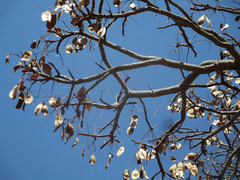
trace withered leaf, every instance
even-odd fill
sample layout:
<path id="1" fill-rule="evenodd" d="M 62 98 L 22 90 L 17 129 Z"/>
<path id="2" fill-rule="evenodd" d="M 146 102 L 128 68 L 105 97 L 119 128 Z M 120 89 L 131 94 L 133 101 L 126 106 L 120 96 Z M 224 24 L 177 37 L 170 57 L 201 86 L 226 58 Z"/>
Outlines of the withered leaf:
<path id="1" fill-rule="evenodd" d="M 9 55 L 11 54 L 8 54 L 5 59 L 5 64 L 8 64 L 9 62 Z"/>
<path id="2" fill-rule="evenodd" d="M 25 61 L 29 61 L 30 60 L 32 55 L 32 51 L 31 50 L 29 51 L 25 51 L 23 52 L 21 60 Z"/>
<path id="3" fill-rule="evenodd" d="M 32 44 L 31 43 L 30 48 L 35 49 L 37 44 L 37 41 L 35 39 Z"/>
<path id="4" fill-rule="evenodd" d="M 93 23 L 88 25 L 88 29 L 90 33 L 93 33 L 97 30 L 98 26 L 99 23 Z"/>
<path id="5" fill-rule="evenodd" d="M 25 100 L 19 99 L 17 105 L 16 104 L 16 109 L 20 109 L 24 101 Z"/>
<path id="6" fill-rule="evenodd" d="M 52 29 L 56 24 L 56 14 L 52 14 L 51 16 L 51 20 L 49 21 L 47 21 L 46 25 L 48 29 Z"/>
<path id="7" fill-rule="evenodd" d="M 77 95 L 78 95 L 79 98 L 81 98 L 81 97 L 84 93 L 86 91 L 84 86 L 82 86 L 79 90 Z"/>
<path id="8" fill-rule="evenodd" d="M 30 78 L 32 79 L 30 80 L 34 80 L 38 79 L 39 73 L 36 73 L 32 74 Z"/>
<path id="9" fill-rule="evenodd" d="M 74 143 L 71 147 L 72 148 L 78 144 L 79 140 L 79 138 L 77 136 L 76 139 Z"/>
<path id="10" fill-rule="evenodd" d="M 44 73 L 50 76 L 52 76 L 52 68 L 49 64 L 43 63 L 42 64 Z"/>

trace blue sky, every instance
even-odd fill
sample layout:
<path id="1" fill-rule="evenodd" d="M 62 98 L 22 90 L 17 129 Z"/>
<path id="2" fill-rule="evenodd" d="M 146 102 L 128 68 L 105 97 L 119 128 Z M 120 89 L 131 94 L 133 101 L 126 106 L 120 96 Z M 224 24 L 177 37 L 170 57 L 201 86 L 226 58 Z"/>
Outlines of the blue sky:
<path id="1" fill-rule="evenodd" d="M 58 179 L 122 179 L 122 172 L 129 167 L 130 172 L 139 167 L 133 159 L 138 148 L 131 140 L 141 140 L 147 131 L 143 113 L 137 110 L 143 110 L 141 103 L 134 107 L 129 105 L 125 107 L 120 118 L 120 134 L 116 135 L 123 143 L 125 151 L 120 158 L 116 156 L 117 149 L 121 144 L 111 147 L 99 149 L 103 140 L 99 139 L 96 143 L 96 148 L 92 147 L 85 155 L 84 160 L 81 156 L 81 151 L 93 142 L 91 138 L 86 142 L 84 137 L 80 137 L 80 141 L 76 148 L 71 149 L 74 139 L 65 144 L 60 140 L 60 131 L 53 133 L 54 128 L 55 112 L 50 117 L 34 116 L 34 110 L 39 101 L 47 101 L 51 93 L 49 89 L 53 85 L 50 83 L 43 87 L 42 97 L 26 107 L 25 111 L 14 109 L 18 100 L 11 100 L 8 96 L 9 91 L 18 83 L 21 73 L 11 71 L 18 62 L 18 58 L 11 55 L 9 64 L 5 65 L 4 60 L 8 53 L 17 53 L 21 51 L 30 50 L 31 43 L 46 33 L 47 28 L 41 20 L 42 7 L 46 12 L 50 6 L 54 5 L 54 1 L 45 1 L 35 0 L 35 4 L 29 0 L 15 1 L 2 0 L 0 8 L 0 16 L 2 27 L 0 31 L 1 47 L 0 56 L 2 60 L 0 79 L 2 85 L 1 94 L 1 101 L 0 142 L 0 179 L 14 180 L 19 179 L 23 180 Z M 166 24 L 166 18 L 155 14 L 145 13 L 128 20 L 124 38 L 121 34 L 121 22 L 117 20 L 107 38 L 114 43 L 141 54 L 168 58 L 185 62 L 185 57 L 173 55 L 174 47 L 166 46 L 176 43 L 176 28 L 161 30 L 156 28 Z M 148 90 L 148 85 L 153 89 L 174 85 L 182 80 L 180 71 L 158 66 L 121 73 L 131 77 L 128 83 L 132 89 Z M 75 78 L 79 78 L 102 72 L 95 62 L 100 63 L 101 59 L 98 47 L 91 51 L 85 49 L 79 53 L 69 55 L 65 53 L 62 45 L 64 63 L 72 72 Z M 168 125 L 173 123 L 179 118 L 179 114 L 172 114 L 166 110 L 167 106 L 163 107 L 153 116 L 158 107 L 170 100 L 173 96 L 167 96 L 153 99 L 143 99 L 147 106 L 149 119 L 152 125 L 159 123 L 154 131 L 156 136 L 166 131 Z M 198 64 L 204 60 L 218 59 L 220 49 L 203 41 L 194 43 L 195 50 L 199 53 L 197 57 L 190 51 L 188 61 L 189 63 Z M 115 102 L 115 95 L 120 89 L 113 77 L 108 77 L 106 81 L 102 83 L 93 90 L 90 95 L 91 100 L 99 101 L 102 90 L 107 89 L 103 94 L 103 99 L 110 103 Z M 109 121 L 114 116 L 113 112 L 92 109 L 86 116 L 86 120 L 90 127 L 97 127 L 104 124 L 104 121 Z M 106 53 L 112 65 L 135 62 L 135 60 L 106 47 Z M 130 121 L 130 116 L 137 113 L 139 117 L 138 126 L 131 136 L 126 135 L 126 131 Z M 159 170 L 155 160 L 151 160 L 145 167 L 149 177 Z M 56 85 L 53 94 L 67 94 L 70 87 L 66 85 L 60 86 Z M 219 23 L 224 23 L 221 17 L 213 15 L 211 20 L 213 24 L 213 28 L 220 32 Z M 186 125 L 201 128 L 203 122 L 195 120 L 188 120 Z M 225 17 L 230 25 L 229 34 L 236 32 L 236 22 L 232 26 L 233 18 Z M 57 67 L 62 68 L 59 56 L 54 56 L 46 60 L 55 63 Z M 166 157 L 162 156 L 166 170 L 173 164 L 169 159 L 168 152 Z M 105 168 L 109 152 L 115 155 L 107 171 Z M 187 152 L 182 149 L 171 154 L 181 159 L 186 156 L 179 156 Z M 96 164 L 91 166 L 88 162 L 90 157 L 94 152 L 96 156 Z M 200 77 L 194 83 L 208 83 L 208 78 Z M 204 12 L 193 14 L 196 21 Z M 36 85 L 35 91 L 31 92 L 36 96 L 40 85 Z M 63 15 L 63 20 L 70 20 L 69 15 Z M 190 39 L 195 35 L 187 29 Z M 71 111 L 65 114 L 69 117 L 75 112 Z M 191 7 L 182 1 L 182 7 Z M 201 40 L 203 37 L 197 36 L 194 40 Z M 224 0 L 222 5 L 227 5 L 229 1 Z M 67 68 L 61 71 L 67 75 Z M 201 94 L 207 97 L 207 91 Z M 159 7 L 165 7 L 161 2 Z M 204 27 L 210 26 L 205 22 Z M 63 26 L 62 22 L 56 25 Z M 51 12 L 55 7 L 50 7 Z M 89 88 L 89 83 L 84 85 Z M 138 101 L 134 99 L 130 101 Z"/>

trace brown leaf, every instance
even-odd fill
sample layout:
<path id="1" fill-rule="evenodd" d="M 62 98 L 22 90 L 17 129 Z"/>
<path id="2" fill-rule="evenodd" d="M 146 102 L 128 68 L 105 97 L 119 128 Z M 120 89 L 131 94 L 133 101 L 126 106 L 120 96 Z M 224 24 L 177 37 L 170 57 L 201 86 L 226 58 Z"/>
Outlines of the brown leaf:
<path id="1" fill-rule="evenodd" d="M 72 134 L 74 130 L 74 128 L 72 124 L 70 123 L 68 123 L 65 129 L 65 132 L 68 134 Z"/>
<path id="2" fill-rule="evenodd" d="M 19 99 L 17 105 L 16 104 L 16 109 L 20 109 L 24 101 L 25 100 Z"/>
<path id="3" fill-rule="evenodd" d="M 29 51 L 25 51 L 23 52 L 21 60 L 25 61 L 29 61 L 30 60 L 32 55 L 32 51 L 31 50 Z"/>
<path id="4" fill-rule="evenodd" d="M 114 7 L 115 6 L 120 6 L 122 2 L 122 0 L 113 0 Z"/>
<path id="5" fill-rule="evenodd" d="M 44 73 L 48 75 L 48 76 L 52 76 L 52 68 L 49 64 L 43 63 L 42 64 Z"/>
<path id="6" fill-rule="evenodd" d="M 170 157 L 171 161 L 176 161 L 176 158 L 173 156 Z"/>
<path id="7" fill-rule="evenodd" d="M 35 49 L 37 44 L 37 41 L 35 39 L 32 44 L 31 43 L 30 48 Z"/>
<path id="8" fill-rule="evenodd" d="M 52 14 L 51 16 L 51 20 L 49 21 L 47 21 L 46 25 L 48 29 L 52 29 L 56 24 L 56 14 Z"/>
<path id="9" fill-rule="evenodd" d="M 59 128 L 63 122 L 63 120 L 61 116 L 61 114 L 57 114 L 55 115 L 56 119 L 55 120 L 55 124 L 56 128 Z"/>
<path id="10" fill-rule="evenodd" d="M 88 29 L 90 33 L 93 33 L 97 30 L 99 23 L 93 23 L 88 25 Z"/>
<path id="11" fill-rule="evenodd" d="M 9 55 L 11 54 L 8 54 L 5 59 L 5 64 L 8 64 L 9 62 Z"/>
<path id="12" fill-rule="evenodd" d="M 34 80 L 38 79 L 39 73 L 36 73 L 32 74 L 30 78 L 32 79 L 30 80 Z"/>
<path id="13" fill-rule="evenodd" d="M 78 92 L 78 94 L 77 94 L 80 99 L 81 97 L 84 93 L 86 91 L 84 86 L 82 86 Z"/>

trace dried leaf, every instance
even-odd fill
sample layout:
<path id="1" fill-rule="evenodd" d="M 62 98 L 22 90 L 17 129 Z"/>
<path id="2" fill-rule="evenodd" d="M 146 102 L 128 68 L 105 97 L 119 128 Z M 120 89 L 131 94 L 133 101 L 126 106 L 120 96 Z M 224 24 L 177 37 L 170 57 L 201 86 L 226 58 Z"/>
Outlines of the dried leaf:
<path id="1" fill-rule="evenodd" d="M 47 21 L 46 25 L 48 29 L 52 29 L 56 24 L 56 14 L 52 14 L 51 16 L 51 20 L 49 21 Z"/>
<path id="2" fill-rule="evenodd" d="M 60 108 L 62 104 L 61 99 L 60 97 L 59 97 L 56 102 L 55 109 L 56 110 Z"/>
<path id="3" fill-rule="evenodd" d="M 70 44 L 66 46 L 66 53 L 72 54 L 71 53 L 73 52 L 73 48 L 71 44 Z"/>
<path id="4" fill-rule="evenodd" d="M 63 6 L 66 2 L 66 0 L 56 0 L 55 5 L 57 7 L 62 8 Z"/>
<path id="5" fill-rule="evenodd" d="M 113 156 L 110 152 L 109 157 L 109 158 L 105 167 L 107 170 L 107 168 L 110 164 L 111 163 L 111 159 Z"/>
<path id="6" fill-rule="evenodd" d="M 205 20 L 205 15 L 203 15 L 195 22 L 200 26 L 202 26 Z"/>
<path id="7" fill-rule="evenodd" d="M 211 28 L 212 28 L 212 24 L 210 20 L 209 20 L 207 16 L 206 15 L 206 19 Z"/>
<path id="8" fill-rule="evenodd" d="M 181 143 L 178 142 L 176 146 L 177 149 L 181 149 L 182 146 Z"/>
<path id="9" fill-rule="evenodd" d="M 122 153 L 123 153 L 125 149 L 123 145 L 118 149 L 117 156 L 119 156 L 120 157 Z"/>
<path id="10" fill-rule="evenodd" d="M 41 16 L 42 21 L 51 21 L 52 15 L 51 17 L 51 13 L 48 9 L 48 11 L 43 12 Z"/>
<path id="11" fill-rule="evenodd" d="M 64 129 L 62 129 L 61 136 L 62 142 L 64 138 L 65 137 L 65 133 Z"/>
<path id="12" fill-rule="evenodd" d="M 212 113 L 210 111 L 207 116 L 207 120 L 210 120 L 212 117 Z"/>
<path id="13" fill-rule="evenodd" d="M 24 101 L 23 99 L 19 99 L 17 104 L 15 108 L 18 109 L 20 109 Z"/>
<path id="14" fill-rule="evenodd" d="M 175 144 L 171 144 L 170 149 L 172 151 L 174 151 L 176 149 L 176 145 Z"/>
<path id="15" fill-rule="evenodd" d="M 173 156 L 170 157 L 171 161 L 176 161 L 176 158 Z"/>
<path id="16" fill-rule="evenodd" d="M 176 164 L 174 164 L 169 168 L 169 172 L 173 173 L 175 171 L 176 173 L 176 168 L 177 168 Z"/>
<path id="17" fill-rule="evenodd" d="M 9 62 L 9 55 L 11 54 L 8 54 L 5 59 L 5 64 L 8 64 Z"/>
<path id="18" fill-rule="evenodd" d="M 33 74 L 32 74 L 30 78 L 31 80 L 35 80 L 38 79 L 39 73 L 35 73 Z"/>
<path id="19" fill-rule="evenodd" d="M 225 24 L 223 28 L 222 27 L 221 32 L 227 29 L 229 26 L 228 24 Z"/>
<path id="20" fill-rule="evenodd" d="M 77 136 L 76 139 L 74 143 L 71 147 L 72 148 L 78 144 L 79 140 L 79 138 Z"/>
<path id="21" fill-rule="evenodd" d="M 24 103 L 26 104 L 30 104 L 33 100 L 33 98 L 31 94 L 29 93 L 27 93 L 26 97 L 25 95 Z"/>
<path id="22" fill-rule="evenodd" d="M 37 41 L 35 39 L 32 44 L 29 46 L 33 49 L 35 49 L 37 44 Z"/>
<path id="23" fill-rule="evenodd" d="M 79 90 L 77 95 L 78 95 L 79 98 L 81 98 L 85 91 L 86 91 L 84 86 L 82 86 Z"/>
<path id="24" fill-rule="evenodd" d="M 185 164 L 184 162 L 185 169 L 190 169 L 192 166 L 191 162 L 186 162 Z"/>
<path id="25" fill-rule="evenodd" d="M 106 34 L 106 29 L 107 28 L 103 27 L 97 32 L 97 37 L 100 39 L 103 35 L 104 37 L 105 32 Z"/>
<path id="26" fill-rule="evenodd" d="M 122 2 L 122 0 L 113 0 L 114 7 L 115 6 L 120 6 Z"/>
<path id="27" fill-rule="evenodd" d="M 29 61 L 30 60 L 32 55 L 32 51 L 31 50 L 29 51 L 25 51 L 23 52 L 21 60 L 25 61 Z"/>
<path id="28" fill-rule="evenodd" d="M 135 167 L 135 171 L 134 169 L 131 174 L 131 178 L 134 180 L 134 179 L 138 179 L 140 175 L 137 169 Z"/>
<path id="29" fill-rule="evenodd" d="M 91 157 L 89 163 L 94 165 L 96 161 L 95 156 L 96 155 L 91 155 Z"/>
<path id="30" fill-rule="evenodd" d="M 183 159 L 186 160 L 193 160 L 197 157 L 197 153 L 191 153 L 187 154 L 187 156 Z"/>
<path id="31" fill-rule="evenodd" d="M 88 25 L 88 29 L 90 33 L 93 33 L 97 30 L 99 23 L 93 23 Z"/>
<path id="32" fill-rule="evenodd" d="M 68 123 L 65 129 L 65 132 L 68 134 L 73 134 L 74 127 L 73 126 L 71 123 Z"/>
<path id="33" fill-rule="evenodd" d="M 42 112 L 44 116 L 45 114 L 45 117 L 48 113 L 48 108 L 46 104 L 44 102 L 42 105 L 41 113 Z"/>
<path id="34" fill-rule="evenodd" d="M 85 154 L 84 156 L 84 151 L 83 149 L 81 154 L 84 160 Z"/>
<path id="35" fill-rule="evenodd" d="M 61 115 L 64 115 L 65 113 L 65 109 L 63 107 L 61 110 Z"/>
<path id="36" fill-rule="evenodd" d="M 16 99 L 18 91 L 19 91 L 19 85 L 15 85 L 11 91 L 9 93 L 9 98 L 14 99 Z"/>
<path id="37" fill-rule="evenodd" d="M 34 111 L 35 115 L 37 116 L 41 111 L 43 104 L 41 103 L 39 103 L 36 107 Z"/>
<path id="38" fill-rule="evenodd" d="M 43 63 L 42 64 L 44 73 L 48 75 L 48 76 L 52 76 L 52 68 L 49 64 Z"/>

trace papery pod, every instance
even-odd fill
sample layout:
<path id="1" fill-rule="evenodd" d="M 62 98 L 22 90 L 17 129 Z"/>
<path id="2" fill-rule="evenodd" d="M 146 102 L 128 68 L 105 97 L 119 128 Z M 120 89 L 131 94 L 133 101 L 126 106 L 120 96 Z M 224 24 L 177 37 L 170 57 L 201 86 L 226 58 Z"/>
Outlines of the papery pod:
<path id="1" fill-rule="evenodd" d="M 221 30 L 221 32 L 227 29 L 229 26 L 228 24 L 225 24 Z"/>
<path id="2" fill-rule="evenodd" d="M 188 162 L 184 163 L 185 170 L 186 169 L 191 169 L 189 168 L 193 167 L 191 163 L 192 162 Z"/>
<path id="3" fill-rule="evenodd" d="M 111 162 L 111 158 L 113 158 L 113 156 L 110 152 L 109 154 L 109 158 L 105 167 L 107 169 Z"/>
<path id="4" fill-rule="evenodd" d="M 59 109 L 61 106 L 62 105 L 61 98 L 59 97 L 56 102 L 55 110 Z"/>
<path id="5" fill-rule="evenodd" d="M 73 48 L 71 44 L 70 44 L 66 46 L 66 53 L 72 54 L 71 53 L 73 52 Z"/>
<path id="6" fill-rule="evenodd" d="M 169 172 L 173 173 L 176 172 L 176 168 L 177 168 L 176 164 L 174 164 L 169 168 Z"/>
<path id="7" fill-rule="evenodd" d="M 31 50 L 29 51 L 25 51 L 23 52 L 21 60 L 25 61 L 29 61 L 30 60 L 32 55 L 32 51 Z"/>
<path id="8" fill-rule="evenodd" d="M 156 152 L 153 148 L 151 151 L 152 152 L 147 153 L 147 159 L 148 161 L 155 158 L 156 154 Z"/>
<path id="9" fill-rule="evenodd" d="M 135 167 L 135 171 L 134 169 L 131 174 L 131 178 L 134 180 L 134 179 L 138 179 L 140 175 L 137 169 Z"/>
<path id="10" fill-rule="evenodd" d="M 77 136 L 76 139 L 74 143 L 71 147 L 72 148 L 78 144 L 79 140 L 79 138 Z"/>
<path id="11" fill-rule="evenodd" d="M 65 131 L 66 130 L 62 129 L 61 136 L 62 142 L 65 136 Z"/>
<path id="12" fill-rule="evenodd" d="M 15 85 L 11 91 L 9 93 L 9 98 L 14 99 L 16 99 L 18 91 L 19 91 L 19 85 Z"/>
<path id="13" fill-rule="evenodd" d="M 56 117 L 55 122 L 56 129 L 57 127 L 58 129 L 63 122 L 63 118 L 62 120 L 61 114 L 57 114 L 54 116 Z"/>
<path id="14" fill-rule="evenodd" d="M 49 99 L 49 103 L 51 107 L 55 107 L 56 105 L 56 101 L 55 97 L 53 97 Z"/>
<path id="15" fill-rule="evenodd" d="M 106 29 L 107 28 L 103 27 L 97 32 L 97 36 L 100 40 L 101 37 L 105 35 L 106 31 Z"/>
<path id="16" fill-rule="evenodd" d="M 122 175 L 124 180 L 129 180 L 130 178 L 130 174 L 129 169 L 128 169 L 124 170 L 124 171 Z"/>
<path id="17" fill-rule="evenodd" d="M 29 93 L 27 93 L 26 97 L 25 95 L 24 103 L 26 104 L 30 104 L 33 100 L 33 98 L 31 94 Z"/>
<path id="18" fill-rule="evenodd" d="M 136 156 L 137 160 L 137 164 L 142 164 L 142 158 L 141 160 L 139 151 L 137 151 Z"/>
<path id="19" fill-rule="evenodd" d="M 202 26 L 205 20 L 205 15 L 203 15 L 195 22 L 200 26 Z"/>
<path id="20" fill-rule="evenodd" d="M 84 152 L 86 151 L 82 150 L 81 154 L 84 160 L 85 155 Z"/>
<path id="21" fill-rule="evenodd" d="M 172 151 L 176 149 L 176 145 L 175 144 L 171 144 L 170 149 Z"/>
<path id="22" fill-rule="evenodd" d="M 186 160 L 194 160 L 197 156 L 199 154 L 195 153 L 191 153 L 187 154 L 187 156 L 183 159 Z"/>
<path id="23" fill-rule="evenodd" d="M 80 8 L 84 6 L 84 3 L 87 7 L 89 5 L 90 1 L 88 0 L 80 0 L 78 6 L 79 9 L 82 9 Z"/>
<path id="24" fill-rule="evenodd" d="M 133 11 L 136 10 L 138 9 L 136 8 L 138 8 L 136 4 L 132 3 L 130 5 L 130 9 L 131 7 Z"/>
<path id="25" fill-rule="evenodd" d="M 181 143 L 178 142 L 176 146 L 177 149 L 181 149 L 182 146 Z"/>
<path id="26" fill-rule="evenodd" d="M 52 29 L 56 24 L 57 19 L 56 14 L 52 14 L 51 17 L 51 21 L 47 21 L 46 25 L 48 29 Z"/>
<path id="27" fill-rule="evenodd" d="M 198 172 L 198 169 L 196 165 L 194 164 L 190 169 L 190 173 L 195 176 L 197 176 Z"/>
<path id="28" fill-rule="evenodd" d="M 140 148 L 138 152 L 139 152 L 139 157 L 142 159 L 147 160 L 148 155 L 147 150 L 148 149 L 144 150 L 143 148 Z"/>
<path id="29" fill-rule="evenodd" d="M 212 23 L 211 22 L 206 15 L 206 19 L 208 23 L 210 26 L 211 27 L 212 27 Z"/>
<path id="30" fill-rule="evenodd" d="M 94 165 L 96 161 L 95 156 L 96 155 L 91 155 L 91 157 L 89 163 L 93 165 Z"/>
<path id="31" fill-rule="evenodd" d="M 39 103 L 36 107 L 34 111 L 35 115 L 37 116 L 41 111 L 43 104 L 41 103 Z"/>
<path id="32" fill-rule="evenodd" d="M 55 5 L 57 7 L 62 8 L 63 6 L 64 4 L 65 6 L 66 0 L 56 0 Z"/>
<path id="33" fill-rule="evenodd" d="M 46 104 L 44 103 L 43 102 L 42 107 L 41 112 L 42 110 L 43 115 L 47 115 L 48 113 L 48 108 Z"/>
<path id="34" fill-rule="evenodd" d="M 51 12 L 49 10 L 44 12 L 41 14 L 41 17 L 42 21 L 51 21 Z"/>
<path id="35" fill-rule="evenodd" d="M 122 146 L 118 149 L 117 156 L 119 156 L 120 157 L 122 153 L 123 153 L 125 149 L 124 146 Z"/>
<path id="36" fill-rule="evenodd" d="M 128 127 L 127 132 L 128 135 L 130 135 L 134 132 L 134 128 L 130 127 Z"/>
<path id="37" fill-rule="evenodd" d="M 212 117 L 212 113 L 210 111 L 207 116 L 207 120 L 210 120 Z"/>

